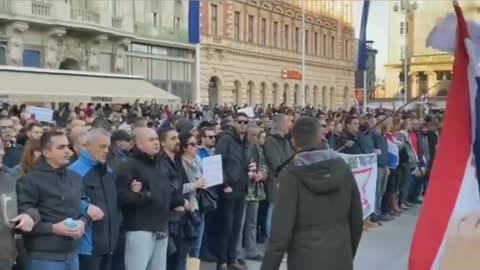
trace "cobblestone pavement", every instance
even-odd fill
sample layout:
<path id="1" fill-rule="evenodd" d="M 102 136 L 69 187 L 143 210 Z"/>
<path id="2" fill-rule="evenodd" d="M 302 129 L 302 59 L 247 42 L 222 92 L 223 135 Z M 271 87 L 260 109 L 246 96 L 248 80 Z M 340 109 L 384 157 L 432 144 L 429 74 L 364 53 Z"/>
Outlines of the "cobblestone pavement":
<path id="1" fill-rule="evenodd" d="M 355 270 L 406 270 L 410 245 L 412 236 L 420 209 L 419 207 L 410 210 L 392 222 L 386 223 L 382 227 L 365 232 L 362 238 L 355 262 Z M 249 270 L 260 270 L 260 263 L 248 261 Z M 215 264 L 202 263 L 201 270 L 215 270 Z M 287 270 L 286 265 L 282 264 L 281 270 Z"/>

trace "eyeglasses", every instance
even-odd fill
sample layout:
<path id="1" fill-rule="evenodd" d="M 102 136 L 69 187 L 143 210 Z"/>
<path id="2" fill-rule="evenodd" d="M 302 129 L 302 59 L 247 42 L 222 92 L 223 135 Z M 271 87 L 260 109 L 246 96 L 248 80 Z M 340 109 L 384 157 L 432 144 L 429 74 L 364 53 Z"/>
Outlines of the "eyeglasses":
<path id="1" fill-rule="evenodd" d="M 241 124 L 245 125 L 249 123 L 247 120 L 243 121 L 240 120 L 236 122 L 239 124 Z"/>
<path id="2" fill-rule="evenodd" d="M 186 144 L 187 148 L 189 146 L 193 147 L 197 147 L 197 144 L 195 143 L 190 143 Z"/>

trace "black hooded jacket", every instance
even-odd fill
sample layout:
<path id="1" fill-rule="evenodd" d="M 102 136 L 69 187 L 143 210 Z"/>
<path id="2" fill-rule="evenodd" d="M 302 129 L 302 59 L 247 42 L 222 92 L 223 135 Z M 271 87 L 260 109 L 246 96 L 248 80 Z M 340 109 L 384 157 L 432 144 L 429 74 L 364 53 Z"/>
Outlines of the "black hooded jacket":
<path id="1" fill-rule="evenodd" d="M 318 270 L 320 265 L 322 270 L 353 270 L 353 261 L 361 236 L 363 227 L 361 202 L 358 189 L 350 168 L 340 156 L 330 148 L 326 150 L 316 150 L 299 153 L 279 175 L 280 186 L 273 215 L 271 241 L 264 258 L 261 270 L 278 270 L 283 258 L 284 254 L 288 254 L 288 269 Z"/>
<path id="2" fill-rule="evenodd" d="M 29 209 L 36 209 L 39 213 L 41 221 L 37 224 L 32 231 L 24 236 L 25 247 L 32 258 L 50 260 L 64 260 L 72 253 L 78 250 L 80 240 L 75 240 L 71 238 L 55 235 L 52 230 L 52 225 L 68 218 L 77 219 L 81 219 L 87 222 L 89 217 L 81 214 L 81 200 L 86 198 L 83 191 L 83 184 L 80 175 L 66 168 L 54 169 L 42 158 L 34 171 L 20 179 L 17 183 L 17 191 L 18 207 L 19 213 L 29 212 Z"/>

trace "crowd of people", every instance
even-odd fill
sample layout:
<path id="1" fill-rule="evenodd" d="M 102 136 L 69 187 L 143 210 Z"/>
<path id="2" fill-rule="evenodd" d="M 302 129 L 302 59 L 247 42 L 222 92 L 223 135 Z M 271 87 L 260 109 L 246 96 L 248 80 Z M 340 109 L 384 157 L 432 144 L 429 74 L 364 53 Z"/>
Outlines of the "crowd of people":
<path id="1" fill-rule="evenodd" d="M 426 188 L 440 130 L 441 116 L 404 111 L 395 113 L 379 110 L 360 112 L 355 109 L 332 111 L 308 106 L 303 108 L 255 106 L 253 117 L 242 112 L 235 106 L 199 106 L 187 104 L 175 113 L 165 106 L 137 102 L 130 106 L 117 106 L 81 104 L 73 109 L 64 103 L 55 111 L 53 123 L 40 123 L 21 106 L 4 106 L 0 114 L 0 156 L 3 161 L 0 178 L 0 193 L 2 197 L 3 221 L 0 225 L 0 269 L 63 270 L 187 270 L 199 269 L 200 261 L 216 262 L 218 269 L 247 269 L 246 260 L 263 261 L 262 270 L 276 270 L 287 255 L 289 269 L 313 270 L 324 264 L 329 269 L 353 269 L 353 261 L 363 230 L 368 230 L 395 219 L 414 205 L 419 203 Z M 377 154 L 378 173 L 375 210 L 368 219 L 363 220 L 360 200 L 353 176 L 346 163 L 338 156 L 338 152 L 349 154 Z M 203 172 L 202 159 L 221 154 L 224 184 L 211 187 Z M 270 242 L 265 253 L 259 243 Z"/>

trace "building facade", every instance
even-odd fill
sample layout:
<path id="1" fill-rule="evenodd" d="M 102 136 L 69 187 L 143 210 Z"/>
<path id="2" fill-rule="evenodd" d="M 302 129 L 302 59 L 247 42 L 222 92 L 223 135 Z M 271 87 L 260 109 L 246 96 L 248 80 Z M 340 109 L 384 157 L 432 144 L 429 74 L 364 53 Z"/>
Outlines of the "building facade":
<path id="1" fill-rule="evenodd" d="M 276 104 L 325 106 L 329 108 L 345 108 L 353 105 L 354 89 L 354 53 L 353 2 L 340 0 L 313 1 L 305 0 L 291 1 L 273 0 L 269 1 L 247 0 L 210 0 L 201 2 L 201 64 L 200 89 L 202 102 L 212 104 Z M 304 33 L 305 39 L 305 74 L 302 74 L 302 37 Z M 305 33 L 302 26 L 302 7 L 305 8 Z M 305 76 L 305 88 L 302 90 L 302 76 Z"/>
<path id="2" fill-rule="evenodd" d="M 0 64 L 43 68 L 81 70 L 108 73 L 123 73 L 143 76 L 154 84 L 184 99 L 191 99 L 194 65 L 194 47 L 188 44 L 188 0 L 178 0 L 166 1 L 158 0 L 146 1 L 124 0 L 68 0 L 64 1 L 50 0 L 0 0 Z"/>
<path id="3" fill-rule="evenodd" d="M 374 41 L 367 41 L 367 59 L 366 68 L 367 68 L 366 72 L 360 71 L 355 71 L 355 87 L 356 91 L 361 92 L 356 95 L 362 97 L 357 101 L 361 104 L 363 104 L 363 96 L 365 92 L 365 82 L 366 84 L 366 91 L 369 99 L 373 98 L 376 85 L 376 56 L 379 51 L 373 48 Z"/>
<path id="4" fill-rule="evenodd" d="M 385 97 L 402 99 L 404 94 L 403 90 L 407 85 L 407 98 L 411 100 L 425 94 L 435 100 L 443 100 L 446 98 L 452 74 L 453 56 L 434 50 L 425 46 L 428 35 L 440 18 L 453 11 L 451 1 L 438 1 L 433 5 L 423 1 L 416 2 L 416 9 L 406 15 L 400 12 L 395 12 L 395 5 L 399 6 L 402 3 L 398 1 L 390 1 L 388 5 L 388 48 L 387 63 L 385 66 Z M 478 9 L 480 6 L 479 1 L 463 1 L 462 4 L 466 17 L 479 20 Z M 404 74 L 406 70 L 408 77 L 406 85 L 405 83 Z"/>

